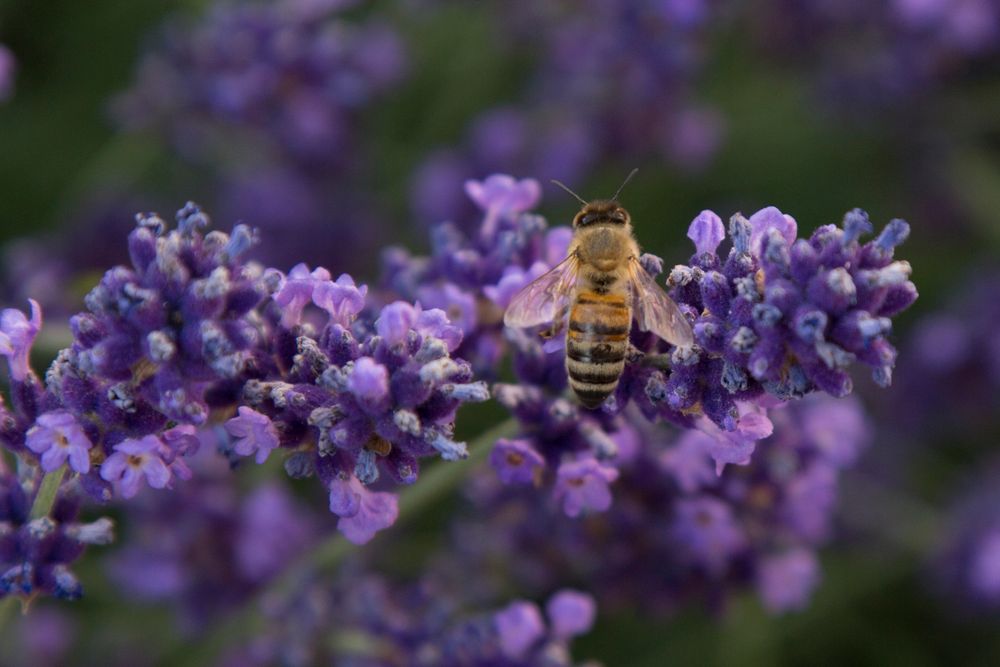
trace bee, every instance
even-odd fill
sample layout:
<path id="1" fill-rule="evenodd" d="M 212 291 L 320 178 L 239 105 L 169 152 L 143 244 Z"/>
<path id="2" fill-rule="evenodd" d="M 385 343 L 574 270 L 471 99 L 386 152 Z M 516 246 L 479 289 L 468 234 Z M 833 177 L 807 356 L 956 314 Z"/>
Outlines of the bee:
<path id="1" fill-rule="evenodd" d="M 560 182 L 552 181 L 583 204 L 572 223 L 574 232 L 566 258 L 552 269 L 525 287 L 513 298 L 504 315 L 505 326 L 521 328 L 551 325 L 543 335 L 557 335 L 568 323 L 565 363 L 570 386 L 582 404 L 589 409 L 598 408 L 616 388 L 624 369 L 633 318 L 641 330 L 648 331 L 676 346 L 692 345 L 693 337 L 690 325 L 676 304 L 643 268 L 639 261 L 640 249 L 634 237 L 629 212 L 617 201 L 621 190 L 637 171 L 633 170 L 612 198 L 585 201 Z"/>

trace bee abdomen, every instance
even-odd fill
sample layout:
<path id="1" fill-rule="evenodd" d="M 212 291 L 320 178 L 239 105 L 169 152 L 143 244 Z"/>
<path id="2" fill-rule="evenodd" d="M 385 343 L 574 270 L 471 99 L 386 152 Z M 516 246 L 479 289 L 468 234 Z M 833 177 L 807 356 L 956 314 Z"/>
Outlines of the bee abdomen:
<path id="1" fill-rule="evenodd" d="M 623 295 L 603 295 L 589 292 L 580 293 L 570 312 L 566 354 L 566 367 L 570 385 L 584 406 L 590 408 L 596 408 L 614 391 L 623 372 L 631 320 L 631 314 Z"/>

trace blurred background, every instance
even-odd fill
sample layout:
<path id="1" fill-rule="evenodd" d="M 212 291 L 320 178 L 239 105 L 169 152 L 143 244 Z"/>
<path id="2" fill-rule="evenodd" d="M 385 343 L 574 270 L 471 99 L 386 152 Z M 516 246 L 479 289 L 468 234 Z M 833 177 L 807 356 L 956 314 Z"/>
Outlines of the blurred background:
<path id="1" fill-rule="evenodd" d="M 893 332 L 901 354 L 892 389 L 879 391 L 867 377 L 856 381 L 872 437 L 860 461 L 841 477 L 835 540 L 819 552 L 824 576 L 807 608 L 790 613 L 770 614 L 750 591 L 733 591 L 724 601 L 686 601 L 661 614 L 638 605 L 602 610 L 594 630 L 574 644 L 574 657 L 618 665 L 703 664 L 998 664 L 1000 658 L 1000 256 L 1000 3 L 995 0 L 783 0 L 752 2 L 717 0 L 360 1 L 324 0 L 132 2 L 9 1 L 0 5 L 0 282 L 4 306 L 23 308 L 28 296 L 41 301 L 49 323 L 48 355 L 60 346 L 59 328 L 105 269 L 128 258 L 124 241 L 136 211 L 171 212 L 193 198 L 225 228 L 240 220 L 261 228 L 258 258 L 285 271 L 300 260 L 375 281 L 381 248 L 394 243 L 424 253 L 435 222 L 477 220 L 462 182 L 500 171 L 545 182 L 542 211 L 553 225 L 569 223 L 576 203 L 546 181 L 557 177 L 586 198 L 609 195 L 633 166 L 640 170 L 623 195 L 644 249 L 664 257 L 668 265 L 688 259 L 687 224 L 704 208 L 728 215 L 774 205 L 795 217 L 803 234 L 861 206 L 879 228 L 896 216 L 913 226 L 905 251 L 921 296 Z M 89 592 L 79 603 L 40 602 L 28 617 L 8 623 L 0 649 L 1 664 L 111 664 L 95 656 L 142 646 L 143 660 L 178 665 L 186 659 L 176 637 L 197 641 L 202 620 L 245 602 L 225 571 L 201 571 L 159 595 L 132 595 L 144 582 L 128 582 L 129 562 L 154 560 L 169 569 L 183 549 L 211 551 L 196 535 L 221 531 L 210 523 L 169 537 L 155 528 L 180 508 L 208 514 L 203 502 L 178 494 L 172 507 L 141 507 L 121 519 L 119 545 L 89 555 L 77 569 Z M 449 538 L 450 504 L 398 530 L 390 553 L 366 555 L 405 579 Z M 229 510 L 260 495 L 266 470 L 244 471 L 237 485 L 218 483 L 219 524 L 238 534 Z M 324 507 L 292 512 L 306 524 L 324 521 Z M 471 433 L 495 417 L 486 409 L 462 424 Z M 306 503 L 293 488 L 278 502 Z M 201 553 L 194 563 L 212 562 L 219 554 Z"/>

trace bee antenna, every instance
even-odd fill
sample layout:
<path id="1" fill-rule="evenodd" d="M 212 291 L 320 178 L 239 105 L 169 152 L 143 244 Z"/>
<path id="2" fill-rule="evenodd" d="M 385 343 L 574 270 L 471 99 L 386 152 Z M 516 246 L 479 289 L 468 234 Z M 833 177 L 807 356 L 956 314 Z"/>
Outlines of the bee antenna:
<path id="1" fill-rule="evenodd" d="M 624 180 L 611 199 L 616 202 L 620 193 L 623 189 L 634 176 L 638 172 L 638 168 L 633 168 L 633 169 Z"/>
<path id="2" fill-rule="evenodd" d="M 583 199 L 573 191 L 567 186 L 561 182 L 557 180 L 553 179 L 551 182 L 564 190 L 575 198 L 579 201 L 584 205 L 587 205 L 588 202 Z"/>

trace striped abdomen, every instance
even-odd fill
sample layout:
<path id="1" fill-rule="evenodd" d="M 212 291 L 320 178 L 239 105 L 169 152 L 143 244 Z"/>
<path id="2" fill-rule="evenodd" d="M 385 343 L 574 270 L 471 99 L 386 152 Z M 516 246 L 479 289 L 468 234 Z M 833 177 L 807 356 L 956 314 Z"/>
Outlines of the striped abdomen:
<path id="1" fill-rule="evenodd" d="M 566 350 L 566 366 L 570 385 L 584 406 L 588 408 L 596 408 L 614 391 L 623 372 L 631 322 L 631 312 L 624 295 L 589 292 L 579 292 L 570 311 Z"/>

